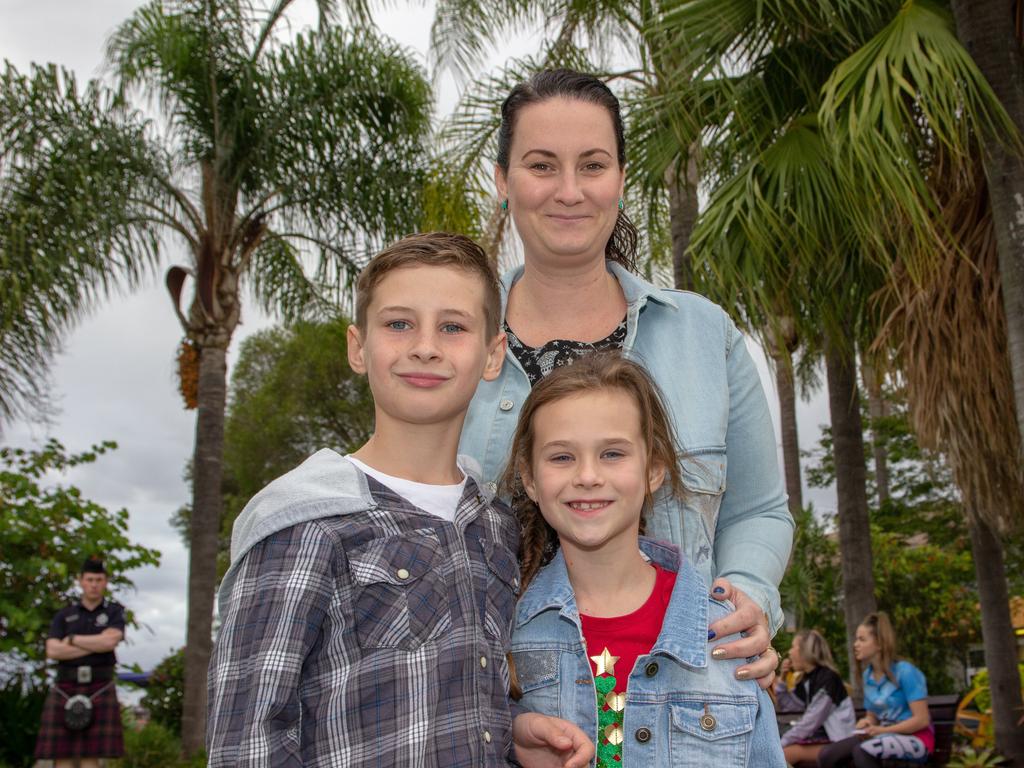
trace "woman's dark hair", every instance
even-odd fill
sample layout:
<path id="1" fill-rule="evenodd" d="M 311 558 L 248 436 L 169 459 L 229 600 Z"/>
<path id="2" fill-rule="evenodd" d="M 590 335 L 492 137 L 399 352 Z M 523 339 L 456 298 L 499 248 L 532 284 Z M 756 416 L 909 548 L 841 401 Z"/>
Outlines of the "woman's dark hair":
<path id="1" fill-rule="evenodd" d="M 509 167 L 509 154 L 517 117 L 523 107 L 557 98 L 587 102 L 604 107 L 611 118 L 616 140 L 617 158 L 620 169 L 625 168 L 626 160 L 624 128 L 619 101 L 605 83 L 592 75 L 561 68 L 539 71 L 528 80 L 516 85 L 502 104 L 498 143 L 497 165 L 507 174 Z M 638 272 L 636 264 L 638 232 L 624 211 L 620 210 L 611 236 L 605 248 L 606 258 L 618 263 L 629 271 Z"/>

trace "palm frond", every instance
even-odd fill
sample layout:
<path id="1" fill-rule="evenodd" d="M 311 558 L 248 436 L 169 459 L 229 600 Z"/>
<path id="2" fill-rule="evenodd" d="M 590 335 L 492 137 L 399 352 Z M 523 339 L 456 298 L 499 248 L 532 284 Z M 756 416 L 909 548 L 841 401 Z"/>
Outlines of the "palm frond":
<path id="1" fill-rule="evenodd" d="M 0 338 L 7 380 L 0 380 L 0 412 L 10 415 L 33 385 L 27 377 L 41 369 L 71 325 L 117 285 L 134 283 L 155 264 L 159 250 L 158 231 L 169 222 L 179 223 L 184 213 L 171 191 L 168 160 L 148 139 L 145 121 L 137 114 L 125 110 L 93 81 L 80 93 L 73 75 L 53 67 L 34 67 L 24 76 L 7 62 L 0 83 L 0 236 Z"/>
<path id="2" fill-rule="evenodd" d="M 264 108 L 258 124 L 262 131 L 259 141 L 249 142 L 243 193 L 251 203 L 267 200 L 267 206 L 257 205 L 254 210 L 273 213 L 275 229 L 302 230 L 340 238 L 339 245 L 360 241 L 367 253 L 387 240 L 414 230 L 419 214 L 420 192 L 426 170 L 426 142 L 430 134 L 431 94 L 424 74 L 409 53 L 392 42 L 363 33 L 357 35 L 334 29 L 327 33 L 300 35 L 292 44 L 274 52 L 260 78 Z"/>
<path id="3" fill-rule="evenodd" d="M 853 55 L 840 64 L 825 86 L 820 116 L 831 143 L 837 147 L 844 174 L 854 184 L 869 180 L 881 199 L 881 205 L 902 218 L 902 228 L 886 230 L 886 235 L 898 236 L 901 250 L 919 255 L 904 264 L 912 276 L 919 276 L 935 251 L 949 241 L 924 172 L 928 156 L 941 146 L 950 167 L 969 174 L 972 142 L 976 136 L 996 135 L 1012 147 L 1022 147 L 1012 123 L 969 55 L 956 38 L 952 17 L 945 8 L 929 0 L 908 0 L 889 24 Z M 892 251 L 892 243 L 878 240 L 878 212 L 867 210 L 856 220 L 864 238 L 875 242 L 875 251 Z"/>

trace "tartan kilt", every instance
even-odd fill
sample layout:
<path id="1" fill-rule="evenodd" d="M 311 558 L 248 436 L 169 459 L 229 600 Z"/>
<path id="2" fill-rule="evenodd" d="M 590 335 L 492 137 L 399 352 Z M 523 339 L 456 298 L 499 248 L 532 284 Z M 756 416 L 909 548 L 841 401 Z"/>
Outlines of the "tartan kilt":
<path id="1" fill-rule="evenodd" d="M 56 684 L 68 697 L 80 694 L 89 696 L 109 685 L 108 689 L 92 700 L 93 716 L 89 727 L 80 731 L 69 730 L 64 723 L 64 707 L 67 700 L 55 690 L 51 689 L 44 704 L 35 752 L 35 759 L 53 759 L 79 757 L 121 757 L 123 753 L 123 743 L 121 717 L 115 686 L 109 681 L 99 681 L 84 685 L 66 682 Z"/>

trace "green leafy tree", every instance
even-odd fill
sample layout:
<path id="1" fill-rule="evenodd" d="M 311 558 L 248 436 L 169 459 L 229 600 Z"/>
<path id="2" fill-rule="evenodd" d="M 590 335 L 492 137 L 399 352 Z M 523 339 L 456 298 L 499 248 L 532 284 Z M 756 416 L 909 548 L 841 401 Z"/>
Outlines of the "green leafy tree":
<path id="1" fill-rule="evenodd" d="M 344 299 L 349 273 L 383 242 L 416 229 L 422 213 L 421 194 L 428 167 L 431 95 L 424 73 L 408 52 L 375 34 L 363 3 L 347 3 L 352 31 L 334 25 L 343 5 L 335 0 L 317 0 L 320 28 L 291 35 L 287 13 L 294 0 L 265 5 L 247 0 L 151 0 L 116 29 L 106 52 L 113 88 L 94 81 L 81 90 L 70 75 L 51 65 L 21 73 L 8 63 L 0 80 L 0 265 L 0 303 L 15 316 L 17 326 L 32 333 L 10 340 L 27 358 L 47 348 L 75 316 L 124 280 L 133 281 L 158 261 L 163 244 L 181 245 L 187 263 L 167 270 L 166 282 L 188 346 L 183 381 L 195 381 L 196 426 L 190 553 L 183 749 L 191 756 L 205 743 L 206 684 L 220 519 L 227 350 L 239 322 L 244 282 L 263 306 L 292 320 Z M 148 120 L 142 108 L 158 107 L 161 121 Z M 18 393 L 4 387 L 3 402 Z"/>
<path id="2" fill-rule="evenodd" d="M 107 441 L 78 454 L 69 454 L 57 440 L 50 440 L 42 449 L 0 448 L 0 538 L 3 542 L 3 557 L 0 561 L 0 653 L 16 653 L 41 673 L 45 665 L 45 638 L 53 615 L 74 597 L 74 581 L 85 558 L 93 554 L 103 555 L 110 577 L 110 585 L 115 592 L 131 588 L 132 583 L 126 572 L 136 568 L 159 564 L 159 552 L 131 542 L 127 534 L 129 513 L 125 508 L 112 513 L 97 503 L 84 498 L 77 487 L 49 483 L 49 473 L 62 473 L 75 466 L 92 463 L 117 445 Z"/>

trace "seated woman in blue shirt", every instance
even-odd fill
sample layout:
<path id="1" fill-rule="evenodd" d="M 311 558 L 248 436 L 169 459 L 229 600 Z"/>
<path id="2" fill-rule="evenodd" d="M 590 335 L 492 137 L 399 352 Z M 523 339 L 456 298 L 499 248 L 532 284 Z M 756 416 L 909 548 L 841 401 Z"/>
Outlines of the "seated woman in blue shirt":
<path id="1" fill-rule="evenodd" d="M 825 748 L 818 757 L 821 768 L 850 765 L 860 768 L 877 768 L 883 759 L 926 762 L 934 747 L 934 730 L 931 723 L 927 700 L 928 696 L 926 680 L 922 672 L 908 661 L 896 659 L 896 637 L 888 615 L 882 611 L 868 615 L 857 630 L 854 645 L 855 657 L 863 673 L 865 717 L 857 722 L 854 736 Z"/>
<path id="2" fill-rule="evenodd" d="M 524 405 L 514 437 L 510 464 L 502 480 L 516 504 L 521 524 L 522 595 L 517 606 L 512 644 L 513 695 L 527 711 L 559 716 L 576 724 L 595 741 L 598 768 L 696 768 L 706 766 L 781 768 L 785 766 L 772 704 L 755 680 L 734 677 L 743 659 L 712 663 L 708 624 L 728 614 L 732 606 L 708 596 L 707 585 L 675 546 L 639 536 L 653 493 L 664 484 L 676 495 L 682 487 L 670 421 L 653 382 L 641 366 L 614 354 L 587 355 L 553 372 L 535 385 Z"/>

